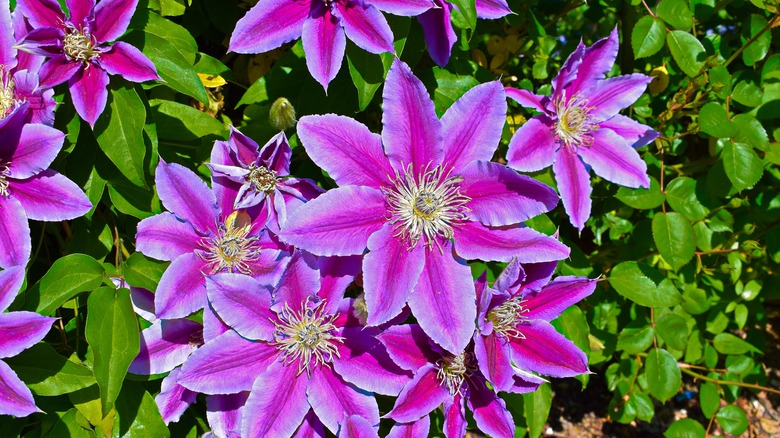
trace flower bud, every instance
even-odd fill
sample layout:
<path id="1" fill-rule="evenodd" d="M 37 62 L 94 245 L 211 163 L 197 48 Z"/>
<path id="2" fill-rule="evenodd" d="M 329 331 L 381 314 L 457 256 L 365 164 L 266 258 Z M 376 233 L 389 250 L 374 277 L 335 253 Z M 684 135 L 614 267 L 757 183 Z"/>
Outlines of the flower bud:
<path id="1" fill-rule="evenodd" d="M 286 98 L 280 96 L 272 105 L 270 110 L 269 119 L 271 126 L 278 130 L 283 131 L 294 126 L 297 121 L 294 107 L 292 105 Z"/>

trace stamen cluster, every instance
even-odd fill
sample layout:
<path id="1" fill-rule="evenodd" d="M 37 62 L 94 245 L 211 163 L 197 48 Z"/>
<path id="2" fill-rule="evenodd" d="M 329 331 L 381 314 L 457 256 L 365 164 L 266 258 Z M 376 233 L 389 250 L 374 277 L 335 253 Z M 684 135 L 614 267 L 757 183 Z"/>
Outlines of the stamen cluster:
<path id="1" fill-rule="evenodd" d="M 436 365 L 438 369 L 437 373 L 437 377 L 440 383 L 448 389 L 451 395 L 457 394 L 462 395 L 462 387 L 466 378 L 470 376 L 476 369 L 474 362 L 473 355 L 467 351 L 456 356 L 449 358 L 445 358 L 437 361 Z"/>
<path id="2" fill-rule="evenodd" d="M 6 197 L 9 196 L 9 190 L 10 184 L 8 180 L 7 181 L 7 176 L 9 172 L 9 164 L 0 164 L 0 196 Z"/>
<path id="3" fill-rule="evenodd" d="M 524 335 L 519 330 L 517 326 L 525 320 L 523 314 L 529 311 L 524 305 L 525 300 L 518 296 L 508 300 L 499 306 L 488 312 L 487 318 L 493 325 L 493 331 L 504 338 L 525 339 Z"/>
<path id="4" fill-rule="evenodd" d="M 5 71 L 4 66 L 0 65 L 0 118 L 6 117 L 17 101 L 14 96 L 15 82 Z"/>
<path id="5" fill-rule="evenodd" d="M 73 27 L 68 27 L 64 40 L 64 45 L 63 49 L 65 54 L 69 59 L 86 63 L 99 56 L 99 52 L 95 51 L 94 47 L 96 43 L 91 35 L 87 32 L 83 30 L 79 30 Z"/>
<path id="6" fill-rule="evenodd" d="M 273 193 L 274 190 L 279 180 L 275 171 L 268 169 L 264 166 L 258 166 L 252 163 L 249 167 L 249 173 L 246 177 L 247 181 L 251 184 L 255 191 L 259 192 L 263 192 L 267 194 Z"/>
<path id="7" fill-rule="evenodd" d="M 593 141 L 592 132 L 598 130 L 598 124 L 593 121 L 590 113 L 592 109 L 589 105 L 588 100 L 577 93 L 568 100 L 564 92 L 554 103 L 558 117 L 555 123 L 555 131 L 559 139 L 565 144 L 569 146 L 589 146 Z"/>
<path id="8" fill-rule="evenodd" d="M 242 219 L 239 215 L 248 216 L 245 212 L 236 211 L 229 216 L 224 225 L 218 226 L 218 235 L 200 244 L 206 249 L 205 253 L 201 253 L 201 258 L 211 266 L 211 274 L 226 271 L 232 273 L 252 274 L 250 263 L 258 260 L 260 253 L 258 238 L 248 236 L 251 230 L 251 221 Z"/>

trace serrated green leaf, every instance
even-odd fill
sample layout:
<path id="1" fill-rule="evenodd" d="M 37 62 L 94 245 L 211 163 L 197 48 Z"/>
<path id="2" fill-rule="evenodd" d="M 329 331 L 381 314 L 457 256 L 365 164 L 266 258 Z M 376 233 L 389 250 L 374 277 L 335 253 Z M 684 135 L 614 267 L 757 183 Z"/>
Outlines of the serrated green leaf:
<path id="1" fill-rule="evenodd" d="M 94 385 L 96 381 L 91 370 L 68 360 L 56 353 L 50 345 L 45 343 L 40 343 L 14 357 L 2 359 L 12 367 L 17 374 L 35 394 L 43 396 L 56 396 L 65 394 Z"/>
<path id="2" fill-rule="evenodd" d="M 682 297 L 673 284 L 659 272 L 646 264 L 630 261 L 615 265 L 609 277 L 609 282 L 616 291 L 627 298 L 641 305 L 649 307 L 666 307 L 675 305 L 683 301 Z"/>
<path id="3" fill-rule="evenodd" d="M 669 352 L 663 349 L 652 349 L 646 358 L 645 373 L 648 388 L 651 394 L 660 401 L 664 402 L 674 396 L 679 391 L 681 384 L 681 372 L 676 360 Z"/>
<path id="4" fill-rule="evenodd" d="M 681 305 L 686 311 L 692 315 L 699 315 L 709 310 L 710 304 L 707 299 L 707 295 L 705 291 L 693 285 L 686 285 L 683 294 L 684 301 Z"/>
<path id="5" fill-rule="evenodd" d="M 697 180 L 686 177 L 677 177 L 668 184 L 666 190 L 666 198 L 670 205 L 676 212 L 680 213 L 688 219 L 692 221 L 697 221 L 703 219 L 708 215 L 710 210 L 701 202 L 699 198 L 706 196 L 697 190 Z"/>
<path id="6" fill-rule="evenodd" d="M 746 413 L 739 406 L 733 405 L 726 405 L 716 415 L 716 420 L 726 433 L 735 435 L 739 435 L 746 431 L 748 426 L 748 421 Z"/>
<path id="7" fill-rule="evenodd" d="M 769 139 L 766 131 L 761 122 L 751 115 L 749 114 L 739 114 L 733 117 L 733 122 L 737 129 L 734 139 L 737 142 L 747 144 L 759 150 L 766 150 L 769 145 Z"/>
<path id="8" fill-rule="evenodd" d="M 755 39 L 752 43 L 746 47 L 742 53 L 743 62 L 748 66 L 752 66 L 757 62 L 763 59 L 767 54 L 771 45 L 772 35 L 771 31 L 764 31 L 760 36 L 758 35 L 768 24 L 767 20 L 762 16 L 758 14 L 751 14 L 749 21 L 745 23 L 746 29 L 745 34 L 742 39 L 742 43 L 746 44 L 749 38 Z"/>
<path id="9" fill-rule="evenodd" d="M 748 353 L 749 351 L 760 353 L 758 349 L 749 343 L 730 333 L 718 333 L 713 340 L 713 345 L 718 352 L 722 354 L 737 355 Z"/>
<path id="10" fill-rule="evenodd" d="M 626 327 L 620 332 L 616 349 L 622 350 L 629 354 L 636 354 L 644 352 L 652 345 L 654 336 L 654 329 L 649 325 L 637 328 Z"/>
<path id="11" fill-rule="evenodd" d="M 649 189 L 641 188 L 632 189 L 627 187 L 620 187 L 616 195 L 619 200 L 631 207 L 637 209 L 652 209 L 658 207 L 664 202 L 665 196 L 661 191 L 659 181 L 651 176 Z"/>
<path id="12" fill-rule="evenodd" d="M 678 30 L 668 32 L 666 39 L 669 48 L 675 61 L 682 71 L 691 77 L 697 76 L 704 66 L 706 55 L 704 47 L 698 39 L 689 33 Z"/>
<path id="13" fill-rule="evenodd" d="M 670 212 L 668 213 L 657 213 L 653 218 L 652 224 L 653 238 L 660 253 L 666 262 L 676 271 L 686 264 L 693 258 L 695 251 L 695 236 L 693 228 L 689 221 L 677 212 Z"/>
<path id="14" fill-rule="evenodd" d="M 719 138 L 728 138 L 737 135 L 737 126 L 728 119 L 728 115 L 725 109 L 721 105 L 711 102 L 706 104 L 700 109 L 699 118 L 699 124 L 702 131 L 712 136 Z"/>
<path id="15" fill-rule="evenodd" d="M 658 4 L 657 11 L 657 15 L 666 22 L 677 29 L 684 30 L 689 30 L 693 23 L 693 13 L 690 8 L 688 0 L 663 0 Z"/>
<path id="16" fill-rule="evenodd" d="M 144 159 L 146 152 L 143 136 L 143 131 L 146 114 L 146 110 L 143 103 L 134 88 L 125 83 L 118 81 L 109 86 L 109 96 L 106 109 L 97 120 L 94 131 L 98 143 L 101 149 L 111 161 L 129 181 L 138 186 L 145 187 Z"/>
<path id="17" fill-rule="evenodd" d="M 664 433 L 664 438 L 703 438 L 706 436 L 706 432 L 703 426 L 698 422 L 690 418 L 683 418 L 672 423 L 668 429 Z"/>
<path id="18" fill-rule="evenodd" d="M 656 320 L 656 331 L 661 338 L 668 344 L 668 346 L 676 350 L 684 350 L 688 341 L 688 329 L 686 321 L 683 317 L 674 313 L 667 313 Z"/>
<path id="19" fill-rule="evenodd" d="M 649 16 L 645 16 L 637 21 L 632 32 L 631 42 L 635 58 L 640 58 L 652 56 L 663 48 L 665 40 L 666 27 L 660 19 Z"/>
<path id="20" fill-rule="evenodd" d="M 75 253 L 65 256 L 55 261 L 47 273 L 29 290 L 24 295 L 25 303 L 24 308 L 29 309 L 44 315 L 50 315 L 64 303 L 82 292 L 91 291 L 98 287 L 103 281 L 105 271 L 102 265 L 90 256 Z"/>
<path id="21" fill-rule="evenodd" d="M 763 173 L 763 169 L 761 160 L 751 146 L 745 144 L 732 141 L 725 142 L 722 154 L 724 169 L 727 176 L 737 190 L 740 191 L 753 186 L 759 181 Z"/>
<path id="22" fill-rule="evenodd" d="M 720 406 L 720 395 L 717 386 L 713 383 L 705 382 L 700 386 L 699 396 L 700 404 L 702 411 L 706 418 L 711 418 Z"/>

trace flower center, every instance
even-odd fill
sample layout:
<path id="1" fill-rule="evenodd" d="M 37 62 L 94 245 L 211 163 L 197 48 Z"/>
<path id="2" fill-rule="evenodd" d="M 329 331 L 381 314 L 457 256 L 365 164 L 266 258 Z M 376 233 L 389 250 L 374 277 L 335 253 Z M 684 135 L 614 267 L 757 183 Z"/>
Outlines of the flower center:
<path id="1" fill-rule="evenodd" d="M 79 30 L 74 27 L 69 26 L 66 32 L 63 49 L 66 56 L 71 60 L 82 61 L 80 62 L 86 63 L 97 57 L 100 53 L 94 50 L 94 38 L 88 33 L 83 30 Z"/>
<path id="2" fill-rule="evenodd" d="M 210 265 L 212 274 L 223 271 L 232 272 L 238 272 L 244 274 L 251 274 L 252 270 L 250 264 L 258 259 L 260 252 L 258 237 L 248 237 L 251 227 L 251 220 L 245 211 L 234 211 L 227 219 L 224 225 L 220 225 L 217 236 L 210 240 L 202 243 L 206 253 L 200 256 Z"/>
<path id="3" fill-rule="evenodd" d="M 10 169 L 9 168 L 10 163 L 8 164 L 0 164 L 0 196 L 4 197 L 8 197 L 10 195 L 9 192 L 10 183 L 7 179 L 8 174 Z"/>
<path id="4" fill-rule="evenodd" d="M 413 249 L 422 238 L 429 247 L 435 243 L 440 247 L 438 239 L 451 239 L 453 235 L 453 225 L 466 219 L 466 214 L 469 210 L 465 205 L 472 199 L 460 193 L 461 176 L 449 176 L 449 171 L 445 172 L 441 165 L 416 177 L 414 175 L 410 164 L 404 177 L 397 174 L 394 187 L 384 190 L 389 204 L 390 222 L 395 226 L 395 236 L 408 241 L 409 249 Z"/>
<path id="5" fill-rule="evenodd" d="M 558 137 L 564 144 L 571 146 L 589 146 L 593 140 L 592 133 L 598 129 L 598 124 L 596 124 L 590 114 L 592 107 L 588 106 L 588 101 L 576 93 L 571 99 L 567 100 L 564 92 L 564 94 L 554 102 L 557 115 L 557 120 L 555 124 L 555 130 Z"/>
<path id="6" fill-rule="evenodd" d="M 462 395 L 462 386 L 465 379 L 470 376 L 476 368 L 471 353 L 464 352 L 457 356 L 443 359 L 437 361 L 436 365 L 438 369 L 437 373 L 437 377 L 441 385 L 446 386 L 451 395 L 459 394 Z"/>
<path id="7" fill-rule="evenodd" d="M 263 166 L 257 166 L 253 164 L 249 166 L 250 171 L 246 178 L 249 183 L 253 186 L 256 191 L 269 194 L 273 192 L 276 186 L 278 179 L 275 171 L 270 170 Z"/>
<path id="8" fill-rule="evenodd" d="M 9 114 L 17 101 L 14 96 L 15 83 L 10 74 L 6 72 L 4 66 L 0 64 L 0 118 L 3 118 Z"/>
<path id="9" fill-rule="evenodd" d="M 488 312 L 487 318 L 493 325 L 493 329 L 497 334 L 506 338 L 512 338 L 525 339 L 524 335 L 519 330 L 517 326 L 527 319 L 522 315 L 530 310 L 523 305 L 525 301 L 518 297 L 514 297 Z"/>
<path id="10" fill-rule="evenodd" d="M 299 312 L 294 312 L 286 303 L 284 308 L 279 315 L 279 322 L 272 321 L 275 326 L 274 339 L 271 343 L 280 351 L 286 366 L 298 361 L 298 376 L 305 370 L 309 377 L 312 369 L 319 365 L 328 366 L 334 355 L 340 357 L 338 349 L 338 343 L 343 343 L 343 338 L 332 333 L 337 329 L 333 322 L 339 315 L 324 315 L 324 299 L 310 308 L 308 297 Z"/>

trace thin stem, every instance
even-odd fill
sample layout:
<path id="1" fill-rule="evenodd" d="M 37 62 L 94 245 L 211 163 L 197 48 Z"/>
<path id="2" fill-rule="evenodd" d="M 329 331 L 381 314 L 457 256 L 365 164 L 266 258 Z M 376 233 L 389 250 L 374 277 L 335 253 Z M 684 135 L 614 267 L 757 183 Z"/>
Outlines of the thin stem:
<path id="1" fill-rule="evenodd" d="M 712 378 L 696 373 L 685 367 L 681 367 L 680 370 L 685 373 L 695 378 L 720 385 L 738 386 L 747 388 L 754 389 L 761 391 L 765 391 L 777 394 L 780 394 L 780 390 L 753 384 L 741 382 L 733 381 L 728 381 Z"/>
<path id="2" fill-rule="evenodd" d="M 649 13 L 653 18 L 657 18 L 657 15 L 652 11 L 648 5 L 645 0 L 642 0 L 642 2 L 645 7 Z"/>
<path id="3" fill-rule="evenodd" d="M 748 38 L 747 42 L 740 47 L 723 65 L 725 67 L 735 60 L 743 51 L 753 43 L 764 33 L 770 29 L 776 22 L 780 21 L 780 17 L 776 17 L 769 21 L 755 36 Z"/>

